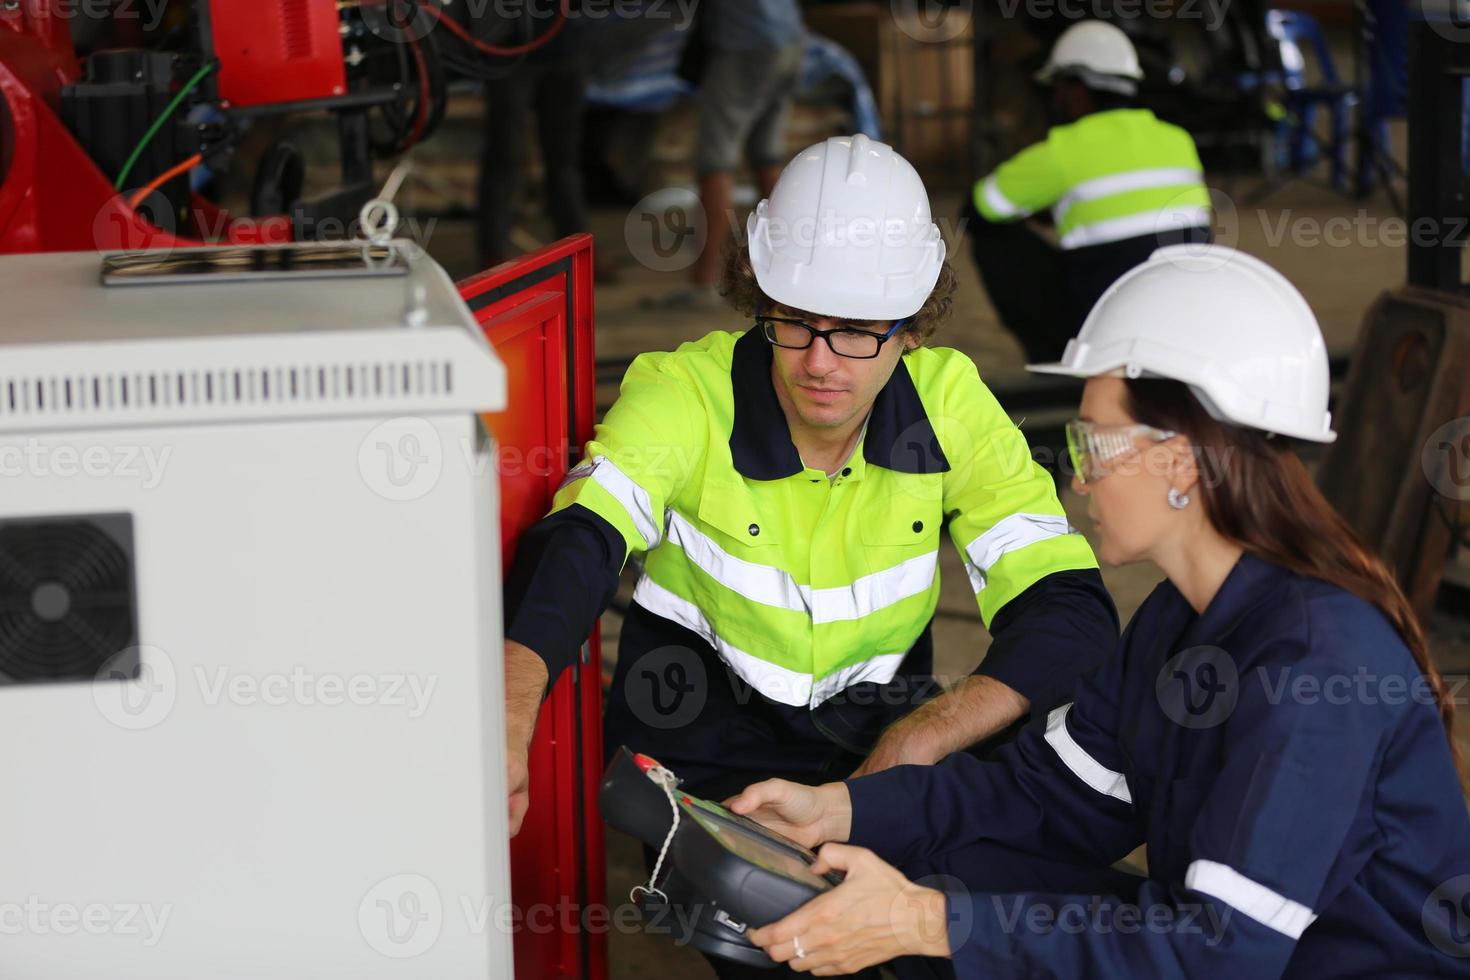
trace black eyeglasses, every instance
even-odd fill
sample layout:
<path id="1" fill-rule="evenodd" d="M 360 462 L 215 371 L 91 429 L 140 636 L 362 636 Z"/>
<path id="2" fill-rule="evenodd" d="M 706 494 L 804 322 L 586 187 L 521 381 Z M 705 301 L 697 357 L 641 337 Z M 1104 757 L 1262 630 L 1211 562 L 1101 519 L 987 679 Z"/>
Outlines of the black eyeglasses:
<path id="1" fill-rule="evenodd" d="M 895 321 L 886 333 L 881 334 L 849 327 L 826 330 L 819 330 L 802 320 L 786 317 L 765 315 L 757 311 L 756 324 L 770 344 L 789 349 L 806 349 L 819 337 L 825 341 L 833 352 L 840 356 L 858 359 L 869 359 L 877 357 L 884 342 L 895 334 L 907 320 L 901 319 Z"/>

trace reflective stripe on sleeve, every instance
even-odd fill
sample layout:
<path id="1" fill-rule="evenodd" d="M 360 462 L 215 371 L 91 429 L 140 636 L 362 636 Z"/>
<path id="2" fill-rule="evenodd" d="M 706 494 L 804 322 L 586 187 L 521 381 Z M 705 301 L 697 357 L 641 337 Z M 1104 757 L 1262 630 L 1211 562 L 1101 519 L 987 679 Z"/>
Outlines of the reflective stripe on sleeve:
<path id="1" fill-rule="evenodd" d="M 1317 915 L 1310 909 L 1246 877 L 1227 865 L 1207 860 L 1195 860 L 1188 866 L 1185 877 L 1185 887 L 1214 897 L 1254 920 L 1294 940 L 1299 939 L 1306 928 L 1316 921 Z"/>
<path id="2" fill-rule="evenodd" d="M 978 594 L 984 589 L 988 572 L 1001 557 L 1008 553 L 1045 539 L 1071 533 L 1072 529 L 1065 517 L 1056 515 L 1017 513 L 1008 516 L 969 543 L 964 549 L 965 564 L 974 591 Z"/>
<path id="3" fill-rule="evenodd" d="M 1051 745 L 1068 769 L 1093 790 L 1131 804 L 1132 798 L 1125 776 L 1102 765 L 1082 748 L 1072 737 L 1067 728 L 1065 719 L 1072 705 L 1070 703 L 1053 710 L 1048 716 L 1044 739 Z"/>
<path id="4" fill-rule="evenodd" d="M 649 495 L 646 490 L 603 455 L 592 459 L 590 478 L 619 503 L 632 520 L 637 531 L 644 539 L 649 550 L 657 546 L 662 537 Z"/>

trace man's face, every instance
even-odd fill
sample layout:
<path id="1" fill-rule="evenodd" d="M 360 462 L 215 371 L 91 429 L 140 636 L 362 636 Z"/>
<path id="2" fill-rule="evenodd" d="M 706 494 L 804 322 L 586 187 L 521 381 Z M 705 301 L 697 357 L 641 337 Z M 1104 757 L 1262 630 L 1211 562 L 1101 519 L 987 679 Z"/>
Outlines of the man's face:
<path id="1" fill-rule="evenodd" d="M 877 357 L 868 359 L 846 357 L 836 354 L 825 340 L 815 339 L 807 349 L 792 349 L 772 345 L 773 357 L 772 375 L 778 398 L 789 419 L 812 429 L 837 428 L 865 415 L 895 369 L 904 349 L 918 345 L 903 329 L 882 344 Z M 887 333 L 892 321 L 847 321 L 775 306 L 769 315 L 801 320 L 820 331 L 844 328 L 852 328 L 880 335 Z"/>

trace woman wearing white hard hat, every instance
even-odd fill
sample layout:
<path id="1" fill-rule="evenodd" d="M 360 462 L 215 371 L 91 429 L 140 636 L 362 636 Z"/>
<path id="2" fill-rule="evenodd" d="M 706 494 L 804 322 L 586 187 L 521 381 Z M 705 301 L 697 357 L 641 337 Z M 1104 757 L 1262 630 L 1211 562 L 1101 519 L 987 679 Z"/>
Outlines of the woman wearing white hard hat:
<path id="1" fill-rule="evenodd" d="M 773 780 L 748 788 L 732 805 L 808 845 L 827 842 L 817 871 L 846 870 L 845 883 L 751 937 L 793 968 L 823 975 L 898 957 L 900 975 L 1012 976 L 1373 977 L 1470 975 L 1470 828 L 1450 728 L 1454 704 L 1425 649 L 1424 633 L 1391 575 L 1325 502 L 1293 448 L 1293 440 L 1331 442 L 1327 362 L 1317 321 L 1297 291 L 1267 264 L 1223 246 L 1179 246 L 1161 250 L 1105 292 L 1061 362 L 1032 369 L 1087 378 L 1080 417 L 1068 427 L 1076 489 L 1087 497 L 1107 563 L 1154 562 L 1167 576 L 1132 619 L 1114 659 L 1077 685 L 1074 698 L 987 763 L 958 754 L 933 767 L 906 767 L 813 789 Z M 1146 843 L 1148 877 L 1116 871 L 1113 864 Z"/>

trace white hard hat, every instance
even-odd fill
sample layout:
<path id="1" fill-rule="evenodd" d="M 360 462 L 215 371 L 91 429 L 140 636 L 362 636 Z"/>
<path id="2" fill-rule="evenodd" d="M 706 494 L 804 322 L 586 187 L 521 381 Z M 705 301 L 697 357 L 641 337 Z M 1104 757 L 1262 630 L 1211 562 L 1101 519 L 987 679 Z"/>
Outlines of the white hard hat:
<path id="1" fill-rule="evenodd" d="M 1336 439 L 1328 409 L 1330 378 L 1327 354 L 1320 327 L 1306 301 L 1284 276 L 1261 260 L 1223 245 L 1182 244 L 1157 249 L 1146 262 L 1126 272 L 1102 294 L 1058 363 L 1026 366 L 1032 372 L 1087 377 L 1121 370 L 1127 378 L 1156 377 L 1186 382 L 1209 414 L 1217 420 L 1323 444 Z"/>
<path id="2" fill-rule="evenodd" d="M 747 223 L 749 257 L 759 288 L 771 299 L 787 307 L 829 317 L 872 320 L 895 320 L 916 314 L 930 294 L 940 274 L 947 248 L 932 218 L 927 193 L 914 167 L 889 146 L 859 135 L 832 138 L 803 150 L 785 167 L 769 198 L 761 201 Z"/>
<path id="3" fill-rule="evenodd" d="M 1127 35 L 1115 25 L 1094 19 L 1073 24 L 1058 37 L 1046 63 L 1034 76 L 1040 82 L 1050 82 L 1058 73 L 1071 73 L 1080 78 L 1087 87 L 1129 95 L 1136 94 L 1136 82 L 1143 77 L 1136 50 Z"/>

